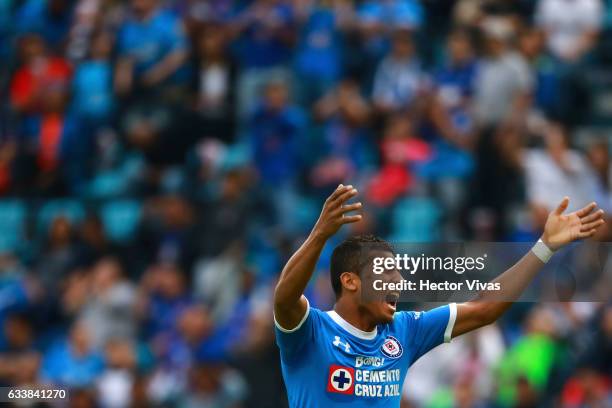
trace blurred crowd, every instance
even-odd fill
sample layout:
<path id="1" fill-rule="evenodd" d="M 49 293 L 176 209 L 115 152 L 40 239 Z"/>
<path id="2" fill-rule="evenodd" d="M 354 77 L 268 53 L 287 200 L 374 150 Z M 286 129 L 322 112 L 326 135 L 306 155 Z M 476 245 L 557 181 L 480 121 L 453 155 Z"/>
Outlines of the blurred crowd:
<path id="1" fill-rule="evenodd" d="M 0 386 L 51 384 L 69 389 L 71 407 L 284 407 L 286 403 L 272 328 L 271 291 L 285 261 L 308 233 L 327 194 L 342 182 L 357 186 L 366 210 L 364 220 L 341 233 L 331 245 L 350 234 L 373 233 L 397 242 L 428 242 L 440 240 L 529 241 L 538 237 L 547 214 L 565 194 L 571 197 L 570 211 L 595 199 L 603 209 L 612 210 L 609 136 L 612 123 L 612 2 L 599 0 L 1 0 L 0 5 L 0 287 Z M 404 406 L 435 408 L 535 407 L 602 408 L 612 406 L 612 303 L 529 304 L 519 303 L 498 324 L 455 340 L 424 357 L 410 370 L 404 394 Z M 327 309 L 333 302 L 327 270 L 332 245 L 327 246 L 308 294 L 311 304 Z M 609 240 L 606 229 L 596 239 Z"/>

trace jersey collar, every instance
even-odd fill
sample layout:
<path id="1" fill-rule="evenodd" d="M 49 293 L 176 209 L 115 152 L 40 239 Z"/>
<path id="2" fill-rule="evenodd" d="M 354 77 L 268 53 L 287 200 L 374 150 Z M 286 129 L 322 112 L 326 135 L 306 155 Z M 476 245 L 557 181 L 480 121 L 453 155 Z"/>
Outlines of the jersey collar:
<path id="1" fill-rule="evenodd" d="M 376 338 L 377 334 L 377 327 L 374 328 L 374 330 L 368 332 L 359 329 L 355 327 L 342 318 L 335 310 L 328 310 L 327 313 L 333 321 L 345 330 L 356 337 L 366 340 L 372 340 Z"/>

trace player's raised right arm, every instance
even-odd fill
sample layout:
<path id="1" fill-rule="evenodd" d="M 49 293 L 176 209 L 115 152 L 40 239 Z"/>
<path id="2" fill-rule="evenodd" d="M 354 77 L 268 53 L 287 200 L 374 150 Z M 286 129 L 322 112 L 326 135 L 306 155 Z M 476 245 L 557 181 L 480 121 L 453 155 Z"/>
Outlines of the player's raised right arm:
<path id="1" fill-rule="evenodd" d="M 303 293 L 314 271 L 321 252 L 327 240 L 344 224 L 356 222 L 361 219 L 361 215 L 348 215 L 347 213 L 361 208 L 361 203 L 345 204 L 348 200 L 357 195 L 357 190 L 350 185 L 346 186 L 340 184 L 336 190 L 326 200 L 319 218 L 307 239 L 289 260 L 283 269 L 274 293 L 274 313 L 276 321 L 282 328 L 290 330 L 296 327 L 305 315 L 307 307 L 307 301 Z"/>

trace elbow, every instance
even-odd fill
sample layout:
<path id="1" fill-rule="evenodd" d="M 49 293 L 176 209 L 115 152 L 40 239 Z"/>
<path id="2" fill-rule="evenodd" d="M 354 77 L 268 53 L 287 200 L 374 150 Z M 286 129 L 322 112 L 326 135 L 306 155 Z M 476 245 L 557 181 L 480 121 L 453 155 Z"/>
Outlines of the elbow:
<path id="1" fill-rule="evenodd" d="M 302 296 L 302 293 L 297 293 L 291 290 L 292 288 L 285 285 L 280 280 L 274 289 L 273 302 L 274 310 L 278 312 L 279 311 L 290 310 L 294 308 L 299 303 Z"/>

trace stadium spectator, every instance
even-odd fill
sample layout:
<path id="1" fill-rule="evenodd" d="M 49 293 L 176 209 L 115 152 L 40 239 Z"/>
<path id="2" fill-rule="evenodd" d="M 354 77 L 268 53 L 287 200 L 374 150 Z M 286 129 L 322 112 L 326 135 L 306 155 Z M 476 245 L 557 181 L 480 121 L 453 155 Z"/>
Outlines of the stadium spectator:
<path id="1" fill-rule="evenodd" d="M 57 215 L 49 222 L 45 245 L 41 250 L 39 254 L 39 263 L 35 265 L 38 278 L 43 282 L 46 289 L 53 293 L 58 287 L 59 282 L 63 279 L 73 265 L 76 256 L 76 252 L 74 226 L 66 215 Z"/>
<path id="2" fill-rule="evenodd" d="M 455 146 L 469 148 L 473 143 L 476 129 L 471 110 L 471 104 L 474 91 L 478 62 L 475 56 L 470 36 L 467 31 L 457 30 L 449 35 L 447 45 L 447 60 L 443 66 L 437 70 L 434 76 L 434 97 L 432 101 L 432 119 L 437 131 L 442 137 Z"/>
<path id="3" fill-rule="evenodd" d="M 187 408 L 193 408 L 202 406 L 219 407 L 219 408 L 237 406 L 244 402 L 248 390 L 247 385 L 244 380 L 238 372 L 220 363 L 213 362 L 197 364 L 190 370 L 189 387 L 181 406 Z"/>
<path id="4" fill-rule="evenodd" d="M 31 319 L 26 314 L 18 313 L 14 313 L 4 318 L 2 336 L 0 347 L 0 382 L 5 383 L 12 383 L 35 382 L 40 362 L 40 356 L 34 336 L 34 329 L 32 326 Z"/>
<path id="5" fill-rule="evenodd" d="M 182 312 L 188 308 L 193 302 L 192 296 L 187 290 L 185 279 L 180 270 L 175 266 L 171 264 L 160 264 L 152 267 L 143 277 L 143 281 L 141 287 L 143 291 L 138 307 L 140 315 L 144 320 L 147 328 L 146 332 L 148 338 L 164 336 L 168 333 L 172 332 L 178 319 Z"/>
<path id="6" fill-rule="evenodd" d="M 510 123 L 521 124 L 528 109 L 533 87 L 533 79 L 526 63 L 510 46 L 510 42 L 514 34 L 512 25 L 506 17 L 491 17 L 483 22 L 487 54 L 483 60 L 476 79 L 474 101 L 475 114 L 479 125 L 484 127 Z"/>
<path id="7" fill-rule="evenodd" d="M 150 203 L 145 215 L 141 220 L 134 243 L 138 251 L 143 257 L 140 261 L 144 263 L 145 268 L 158 261 L 170 264 L 175 264 L 189 270 L 195 259 L 195 252 L 198 245 L 196 237 L 200 235 L 201 226 L 197 219 L 193 204 L 182 197 L 177 195 L 168 195 Z"/>
<path id="8" fill-rule="evenodd" d="M 388 27 L 396 29 L 417 29 L 423 24 L 423 10 L 422 6 L 418 1 L 410 0 L 390 0 L 381 2 L 369 1 L 365 1 L 361 6 L 359 10 L 359 18 L 366 24 L 375 24 L 381 27 Z"/>
<path id="9" fill-rule="evenodd" d="M 92 336 L 95 347 L 100 348 L 110 339 L 133 339 L 136 333 L 134 332 L 135 320 L 134 309 L 135 289 L 131 283 L 125 280 L 118 260 L 111 258 L 101 258 L 93 267 L 91 271 L 91 288 L 85 304 L 81 306 L 81 312 L 78 318 L 84 322 Z"/>
<path id="10" fill-rule="evenodd" d="M 356 12 L 356 20 L 355 24 L 359 32 L 362 53 L 365 54 L 358 57 L 360 60 L 365 59 L 361 64 L 365 61 L 365 69 L 368 70 L 368 65 L 375 64 L 388 52 L 390 40 L 388 34 L 392 34 L 396 31 L 415 31 L 422 25 L 424 18 L 424 13 L 422 5 L 419 1 L 411 0 L 386 0 L 382 2 L 374 1 L 365 1 L 358 5 Z"/>
<path id="11" fill-rule="evenodd" d="M 552 197 L 557 197 L 561 194 L 570 194 L 577 203 L 587 203 L 595 197 L 601 197 L 602 205 L 607 205 L 607 199 L 602 197 L 604 193 L 597 181 L 594 171 L 583 154 L 569 147 L 567 131 L 559 124 L 550 124 L 544 134 L 546 149 L 531 149 L 526 152 L 524 158 L 527 198 L 533 210 L 536 225 L 541 225 L 544 215 L 548 213 L 552 207 Z"/>
<path id="12" fill-rule="evenodd" d="M 573 0 L 569 1 L 541 0 L 538 4 L 535 16 L 536 23 L 545 33 L 548 49 L 558 66 L 557 68 L 558 74 L 562 79 L 558 87 L 559 99 L 559 115 L 575 122 L 580 120 L 579 116 L 584 114 L 584 110 L 577 107 L 573 101 L 580 101 L 581 96 L 586 92 L 584 83 L 585 81 L 580 71 L 584 66 L 585 62 L 591 57 L 593 48 L 602 26 L 603 17 L 603 6 L 601 0 Z M 561 13 L 559 7 L 564 8 Z M 578 102 L 579 107 L 583 102 Z"/>
<path id="13" fill-rule="evenodd" d="M 418 104 L 423 98 L 428 88 L 428 80 L 415 55 L 414 45 L 408 33 L 401 31 L 394 35 L 391 53 L 381 62 L 375 74 L 372 98 L 377 109 L 382 113 L 396 112 L 402 110 L 414 110 L 418 108 Z"/>
<path id="14" fill-rule="evenodd" d="M 68 94 L 65 89 L 57 87 L 50 87 L 41 92 L 41 113 L 34 115 L 28 116 L 23 122 L 19 141 L 21 152 L 40 172 L 45 173 L 47 177 L 37 177 L 34 181 L 35 187 L 52 194 L 56 194 L 66 188 L 76 191 L 82 181 L 84 161 L 84 154 L 88 153 L 91 142 L 88 134 L 81 134 L 81 123 L 76 116 L 67 111 Z"/>
<path id="15" fill-rule="evenodd" d="M 212 138 L 226 142 L 233 142 L 236 125 L 235 94 L 237 67 L 231 56 L 224 50 L 227 45 L 226 32 L 221 26 L 208 26 L 199 36 L 197 44 L 197 52 L 198 56 L 195 88 L 197 92 L 195 96 L 195 108 L 201 119 L 201 134 L 205 137 Z"/>
<path id="16" fill-rule="evenodd" d="M 554 60 L 545 52 L 544 41 L 544 35 L 538 28 L 530 27 L 522 30 L 519 35 L 518 42 L 518 50 L 529 66 L 534 80 L 533 99 L 533 108 L 538 111 L 538 114 L 543 114 L 548 116 L 559 115 L 560 106 L 558 100 L 560 95 L 559 90 L 559 74 L 554 65 Z"/>
<path id="17" fill-rule="evenodd" d="M 338 30 L 341 17 L 336 11 L 333 4 L 314 4 L 305 13 L 305 19 L 298 43 L 296 47 L 295 68 L 299 80 L 298 91 L 301 103 L 310 104 L 321 97 L 326 90 L 333 86 L 339 78 L 343 68 L 341 59 L 342 47 L 341 34 Z"/>
<path id="18" fill-rule="evenodd" d="M 264 185 L 274 185 L 281 186 L 286 183 L 290 183 L 297 175 L 300 168 L 300 161 L 299 146 L 304 136 L 304 116 L 299 108 L 290 104 L 288 84 L 283 81 L 272 81 L 266 85 L 265 91 L 260 104 L 251 115 L 249 121 L 249 141 L 252 147 L 253 160 Z"/>
<path id="19" fill-rule="evenodd" d="M 17 28 L 20 32 L 25 33 L 35 32 L 41 35 L 54 50 L 61 50 L 65 44 L 66 38 L 69 32 L 71 20 L 73 16 L 73 2 L 66 0 L 50 0 L 44 1 L 30 0 L 26 0 L 16 12 L 16 16 L 20 22 Z"/>
<path id="20" fill-rule="evenodd" d="M 500 362 L 498 377 L 498 393 L 497 402 L 502 406 L 535 406 L 539 393 L 543 392 L 548 378 L 558 356 L 558 349 L 554 339 L 557 332 L 554 319 L 549 310 L 542 307 L 536 307 L 530 314 L 527 321 L 526 334 L 510 348 Z"/>
<path id="21" fill-rule="evenodd" d="M 231 28 L 238 37 L 235 43 L 235 53 L 240 64 L 243 68 L 238 85 L 238 107 L 240 116 L 244 118 L 250 113 L 257 102 L 257 96 L 264 87 L 272 80 L 290 80 L 290 73 L 285 66 L 289 61 L 296 34 L 293 24 L 294 20 L 294 12 L 291 2 L 279 0 L 255 0 L 240 12 Z"/>
<path id="22" fill-rule="evenodd" d="M 599 184 L 605 195 L 609 198 L 611 185 L 610 182 L 610 172 L 609 174 L 610 167 L 609 146 L 606 141 L 593 141 L 588 145 L 586 153 L 590 164 L 597 175 Z"/>
<path id="23" fill-rule="evenodd" d="M 447 214 L 459 214 L 463 209 L 468 198 L 463 194 L 465 183 L 471 176 L 475 167 L 473 152 L 478 135 L 478 131 L 472 109 L 474 90 L 479 63 L 476 57 L 469 32 L 461 28 L 449 34 L 446 48 L 447 58 L 443 66 L 436 71 L 433 77 L 434 84 L 427 118 L 433 124 L 432 145 L 432 158 L 417 168 L 420 177 L 433 185 L 437 195 Z M 448 234 L 456 235 L 460 229 L 459 225 L 451 220 L 458 218 L 451 216 L 445 226 Z"/>
<path id="24" fill-rule="evenodd" d="M 44 381 L 48 382 L 57 386 L 84 387 L 92 386 L 103 370 L 104 362 L 101 353 L 96 349 L 92 347 L 92 341 L 91 334 L 82 323 L 76 322 L 71 328 L 68 338 L 52 346 L 46 356 L 44 357 L 41 369 L 41 375 Z"/>
<path id="25" fill-rule="evenodd" d="M 96 384 L 97 397 L 104 406 L 116 408 L 128 407 L 132 402 L 132 390 L 139 367 L 139 361 L 134 345 L 127 340 L 112 339 L 106 343 L 104 350 L 105 354 L 105 367 Z"/>
<path id="26" fill-rule="evenodd" d="M 465 337 L 456 339 L 451 346 L 437 353 L 431 353 L 424 356 L 412 367 L 408 375 L 403 391 L 404 398 L 420 406 L 437 406 L 435 400 L 442 406 L 451 406 L 455 400 L 451 394 L 451 386 L 455 383 L 457 393 L 463 385 L 467 388 L 466 393 L 471 395 L 478 402 L 485 400 L 495 387 L 495 378 L 490 376 L 490 372 L 496 368 L 505 351 L 505 345 L 499 327 L 488 327 L 485 331 L 473 333 Z M 445 378 L 444 382 L 449 387 L 439 388 L 439 378 Z"/>
<path id="27" fill-rule="evenodd" d="M 592 50 L 601 26 L 603 11 L 602 2 L 598 0 L 572 0 L 568 1 L 552 0 L 539 0 L 535 16 L 537 24 L 545 31 L 548 48 L 552 54 L 562 62 L 569 64 L 577 63 Z"/>
<path id="28" fill-rule="evenodd" d="M 361 94 L 358 84 L 351 77 L 342 81 L 319 100 L 314 106 L 314 114 L 316 119 L 322 123 L 322 154 L 318 155 L 315 165 L 310 176 L 312 184 L 317 187 L 328 187 L 336 184 L 341 180 L 355 176 L 359 168 L 367 166 L 370 160 L 369 153 L 370 144 L 367 126 L 372 114 L 370 104 Z"/>
<path id="29" fill-rule="evenodd" d="M 222 255 L 228 252 L 235 256 L 239 256 L 240 251 L 236 252 L 233 248 L 240 248 L 244 239 L 247 235 L 246 223 L 250 217 L 256 217 L 254 211 L 255 201 L 250 197 L 249 184 L 252 177 L 245 168 L 230 169 L 222 175 L 219 181 L 219 188 L 218 195 L 203 204 L 201 210 L 203 214 L 202 223 L 206 226 L 200 237 L 199 253 L 205 257 Z"/>
<path id="30" fill-rule="evenodd" d="M 72 69 L 68 62 L 62 58 L 49 55 L 45 42 L 42 37 L 36 34 L 27 34 L 21 38 L 20 54 L 21 64 L 12 77 L 10 88 L 10 96 L 12 108 L 19 112 L 28 113 L 35 113 L 40 112 L 45 92 L 51 89 L 64 89 L 68 87 L 72 73 Z"/>
<path id="31" fill-rule="evenodd" d="M 113 71 L 111 57 L 113 44 L 111 35 L 107 32 L 99 32 L 94 35 L 91 44 L 90 58 L 79 63 L 75 70 L 72 87 L 73 108 L 76 114 L 89 122 L 90 131 L 96 130 L 99 126 L 104 126 L 111 121 L 113 112 L 115 108 L 114 94 L 112 92 L 112 83 Z"/>
<path id="32" fill-rule="evenodd" d="M 171 13 L 160 8 L 157 0 L 131 0 L 133 15 L 123 23 L 118 34 L 117 43 L 117 51 L 119 56 L 115 76 L 115 88 L 118 93 L 125 95 L 133 89 L 137 91 L 160 87 L 166 85 L 175 85 L 185 80 L 184 75 L 179 72 L 188 57 L 187 43 L 181 20 Z"/>
<path id="33" fill-rule="evenodd" d="M 511 41 L 514 35 L 514 29 L 508 16 L 496 16 L 485 19 L 482 23 L 485 39 L 486 54 L 482 60 L 476 77 L 473 108 L 478 132 L 478 140 L 476 144 L 476 168 L 475 172 L 476 192 L 475 204 L 490 211 L 495 236 L 501 238 L 508 233 L 508 226 L 501 214 L 506 213 L 509 203 L 514 202 L 521 193 L 520 187 L 513 183 L 521 172 L 517 156 L 523 135 L 526 119 L 531 107 L 533 88 L 533 79 L 529 67 L 523 58 L 512 48 Z M 508 185 L 501 186 L 498 182 L 500 178 L 508 181 Z"/>
<path id="34" fill-rule="evenodd" d="M 612 402 L 609 396 L 609 390 L 610 386 L 607 378 L 596 371 L 587 367 L 584 368 L 580 367 L 575 377 L 569 380 L 565 386 L 563 392 L 563 397 L 562 402 L 563 406 L 569 408 L 583 406 L 599 406 L 603 407 L 608 405 Z"/>
<path id="35" fill-rule="evenodd" d="M 381 206 L 387 206 L 393 203 L 413 186 L 415 179 L 411 171 L 421 163 L 429 161 L 432 155 L 432 147 L 416 134 L 415 125 L 411 119 L 402 114 L 398 114 L 389 118 L 385 128 L 383 139 L 381 145 L 383 163 L 379 173 L 372 178 L 368 193 L 368 197 L 371 202 Z"/>

